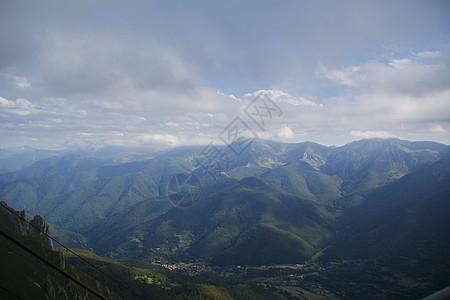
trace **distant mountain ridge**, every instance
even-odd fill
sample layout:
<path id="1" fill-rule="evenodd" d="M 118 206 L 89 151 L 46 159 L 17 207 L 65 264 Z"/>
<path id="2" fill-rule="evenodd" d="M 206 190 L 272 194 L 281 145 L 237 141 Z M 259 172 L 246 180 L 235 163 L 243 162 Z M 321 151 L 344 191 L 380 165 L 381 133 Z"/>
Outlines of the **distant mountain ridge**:
<path id="1" fill-rule="evenodd" d="M 18 147 L 0 148 L 0 173 L 13 172 L 27 167 L 31 165 L 40 160 L 48 158 L 54 156 L 58 156 L 68 154 L 68 151 L 39 150 L 33 148 L 29 146 L 25 145 L 26 146 Z"/>
<path id="2" fill-rule="evenodd" d="M 200 167 L 196 172 L 193 160 L 203 147 L 179 147 L 159 154 L 152 158 L 128 163 L 116 163 L 108 159 L 102 159 L 81 154 L 74 154 L 42 160 L 23 170 L 0 174 L 0 198 L 19 209 L 26 209 L 32 213 L 39 214 L 58 225 L 65 225 L 72 229 L 81 228 L 71 218 L 79 219 L 78 215 L 89 223 L 92 218 L 96 220 L 107 217 L 121 210 L 112 207 L 126 207 L 151 198 L 163 196 L 161 192 L 161 184 L 175 174 L 195 172 L 199 176 L 204 175 Z M 355 142 L 339 147 L 332 148 L 309 142 L 294 144 L 287 144 L 261 140 L 253 143 L 250 148 L 233 162 L 224 173 L 232 178 L 257 177 L 268 184 L 303 198 L 327 202 L 332 201 L 340 207 L 351 206 L 360 202 L 365 192 L 389 183 L 415 170 L 437 161 L 446 145 L 430 142 L 411 142 L 394 139 L 375 139 Z M 87 218 L 83 214 L 91 214 Z"/>
<path id="3" fill-rule="evenodd" d="M 234 160 L 215 182 L 207 179 L 202 169 L 195 165 L 194 160 L 204 148 L 200 147 L 180 147 L 161 152 L 153 157 L 131 162 L 121 163 L 84 154 L 71 154 L 60 157 L 53 157 L 42 160 L 23 170 L 0 174 L 0 198 L 19 209 L 26 209 L 33 214 L 40 214 L 57 226 L 90 236 L 93 244 L 104 253 L 105 249 L 128 245 L 127 239 L 131 234 L 118 229 L 119 236 L 113 236 L 111 240 L 98 239 L 98 229 L 114 220 L 116 225 L 124 224 L 136 231 L 159 230 L 151 224 L 163 223 L 174 218 L 182 219 L 195 211 L 201 215 L 211 201 L 223 201 L 228 204 L 215 213 L 229 215 L 228 210 L 241 210 L 246 208 L 230 203 L 227 195 L 236 194 L 237 199 L 243 199 L 253 193 L 261 196 L 253 201 L 262 205 L 276 194 L 276 198 L 295 197 L 297 205 L 280 202 L 286 211 L 274 219 L 273 211 L 280 209 L 270 205 L 267 214 L 258 215 L 257 210 L 249 211 L 254 221 L 249 227 L 242 222 L 215 226 L 229 226 L 239 228 L 233 236 L 235 244 L 238 238 L 245 246 L 250 240 L 245 236 L 264 230 L 269 235 L 265 221 L 269 219 L 276 224 L 283 214 L 289 214 L 300 203 L 316 206 L 316 213 L 305 215 L 299 211 L 297 218 L 314 218 L 315 214 L 327 216 L 314 226 L 317 233 L 303 239 L 296 253 L 301 257 L 307 253 L 311 255 L 330 234 L 327 224 L 338 214 L 340 209 L 348 209 L 363 204 L 370 192 L 437 161 L 448 148 L 444 145 L 431 142 L 412 142 L 395 139 L 374 139 L 355 142 L 339 147 L 327 147 L 311 142 L 290 144 L 261 140 L 255 141 L 247 150 Z M 168 178 L 176 174 L 193 172 L 203 181 L 203 193 L 199 203 L 181 212 L 175 208 L 164 193 Z M 195 225 L 188 222 L 192 228 L 188 230 L 173 228 L 181 235 L 192 229 L 195 236 L 182 251 L 210 259 L 216 259 L 216 254 L 198 250 L 201 243 L 208 243 L 207 225 Z M 267 187 L 263 193 L 259 190 L 262 186 L 241 188 L 236 185 L 249 181 L 252 176 Z M 290 219 L 286 233 L 288 237 L 296 229 L 295 219 Z M 206 223 L 214 221 L 206 215 L 203 219 Z M 295 239 L 305 235 L 300 230 Z M 149 212 L 144 217 L 138 210 Z M 221 146 L 222 151 L 229 151 L 226 146 Z M 230 248 L 228 256 L 236 251 Z M 217 236 L 218 228 L 212 236 Z M 147 222 L 145 226 L 139 222 Z"/>
<path id="4" fill-rule="evenodd" d="M 0 198 L 16 209 L 26 209 L 33 214 L 40 214 L 58 228 L 58 234 L 77 237 L 78 245 L 110 259 L 144 261 L 157 263 L 200 262 L 218 266 L 292 264 L 313 260 L 332 267 L 323 275 L 334 283 L 340 278 L 368 287 L 375 280 L 378 286 L 384 285 L 376 276 L 383 274 L 400 294 L 405 292 L 404 283 L 397 279 L 421 274 L 420 280 L 428 285 L 411 290 L 410 298 L 442 288 L 449 264 L 450 242 L 448 238 L 449 218 L 450 146 L 431 142 L 412 142 L 395 139 L 373 139 L 354 142 L 340 147 L 328 147 L 310 142 L 291 144 L 257 140 L 243 153 L 236 157 L 213 179 L 195 162 L 204 147 L 180 147 L 148 155 L 127 157 L 122 155 L 119 160 L 80 153 L 47 158 L 19 171 L 0 174 Z M 195 204 L 190 207 L 177 207 L 169 200 L 168 191 L 170 179 L 179 174 L 193 174 L 201 183 Z M 361 264 L 371 270 L 383 266 L 374 276 L 359 273 Z M 355 298 L 362 297 L 360 289 L 341 292 Z M 230 153 L 226 146 L 217 146 L 220 151 Z M 385 295 L 382 288 L 373 297 Z M 342 286 L 337 285 L 332 288 L 338 292 Z M 430 268 L 421 268 L 421 261 Z"/>

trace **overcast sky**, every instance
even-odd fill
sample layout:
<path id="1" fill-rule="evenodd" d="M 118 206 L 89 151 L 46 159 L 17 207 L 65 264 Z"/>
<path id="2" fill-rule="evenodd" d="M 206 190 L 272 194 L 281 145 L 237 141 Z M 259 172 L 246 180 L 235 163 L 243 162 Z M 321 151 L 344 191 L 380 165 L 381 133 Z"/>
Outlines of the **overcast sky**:
<path id="1" fill-rule="evenodd" d="M 99 147 L 106 145 L 150 147 L 156 145 L 174 146 L 219 143 L 219 136 L 237 116 L 260 138 L 289 142 L 313 141 L 326 145 L 341 145 L 354 140 L 377 137 L 394 137 L 411 140 L 430 140 L 450 144 L 450 1 L 172 1 L 33 1 L 1 0 L 0 5 L 0 147 L 28 145 L 38 148 Z M 277 108 L 261 128 L 247 113 L 259 102 L 251 102 L 258 96 L 270 106 Z"/>

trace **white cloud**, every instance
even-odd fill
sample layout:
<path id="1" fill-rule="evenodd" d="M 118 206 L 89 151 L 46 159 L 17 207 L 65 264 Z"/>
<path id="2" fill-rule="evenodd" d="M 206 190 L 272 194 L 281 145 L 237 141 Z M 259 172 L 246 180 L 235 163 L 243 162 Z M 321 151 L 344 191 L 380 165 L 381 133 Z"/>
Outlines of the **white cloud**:
<path id="1" fill-rule="evenodd" d="M 6 74 L 6 76 L 12 83 L 14 85 L 17 87 L 22 88 L 31 88 L 31 84 L 27 78 L 26 76 L 19 76 L 10 74 Z"/>
<path id="2" fill-rule="evenodd" d="M 447 130 L 440 124 L 433 124 L 430 128 L 430 132 L 434 134 L 446 134 L 447 132 Z"/>
<path id="3" fill-rule="evenodd" d="M 278 137 L 284 140 L 288 140 L 293 138 L 295 135 L 291 128 L 287 125 L 284 125 L 278 132 Z"/>
<path id="4" fill-rule="evenodd" d="M 166 121 L 165 126 L 172 127 L 179 127 L 181 126 L 177 123 L 173 122 L 167 122 Z"/>
<path id="5" fill-rule="evenodd" d="M 388 138 L 392 138 L 396 137 L 396 136 L 386 131 L 366 131 L 356 130 L 352 130 L 350 133 L 351 136 L 358 138 L 364 139 L 381 138 L 385 139 Z"/>
<path id="6" fill-rule="evenodd" d="M 321 63 L 316 71 L 316 75 L 322 76 L 335 83 L 341 85 L 345 85 L 349 86 L 355 84 L 355 77 L 360 70 L 361 70 L 361 66 L 357 66 L 345 67 L 340 69 L 336 69 L 328 68 Z"/>
<path id="7" fill-rule="evenodd" d="M 346 86 L 359 90 L 363 93 L 371 92 L 380 93 L 390 93 L 407 94 L 415 96 L 419 96 L 432 91 L 448 89 L 450 82 L 450 66 L 445 61 L 439 62 L 434 61 L 427 63 L 415 60 L 413 52 L 409 56 L 396 58 L 391 56 L 386 62 L 373 59 L 357 66 L 336 68 L 327 67 L 322 64 L 317 67 L 316 74 L 319 78 L 326 79 L 325 84 L 337 87 Z"/>
<path id="8" fill-rule="evenodd" d="M 14 101 L 8 100 L 0 96 L 0 107 L 4 108 L 8 108 L 16 106 L 15 105 Z"/>
<path id="9" fill-rule="evenodd" d="M 417 57 L 424 58 L 436 58 L 441 57 L 441 52 L 436 50 L 437 51 L 426 51 L 414 53 Z"/>
<path id="10" fill-rule="evenodd" d="M 176 136 L 169 134 L 144 134 L 139 136 L 138 135 L 138 140 L 146 144 L 152 144 L 168 146 L 177 146 L 181 145 L 179 140 Z"/>
<path id="11" fill-rule="evenodd" d="M 221 91 L 217 91 L 217 93 L 221 96 L 228 97 L 233 100 L 237 101 L 238 100 L 236 96 L 232 94 L 226 94 Z"/>
<path id="12" fill-rule="evenodd" d="M 264 95 L 273 101 L 277 103 L 283 103 L 292 105 L 297 106 L 322 107 L 323 107 L 323 104 L 318 104 L 310 100 L 305 97 L 299 96 L 294 96 L 280 90 L 273 89 L 271 90 L 260 90 L 250 93 L 246 93 L 243 98 L 248 100 L 252 100 L 259 95 Z"/>
<path id="13" fill-rule="evenodd" d="M 412 63 L 412 61 L 408 58 L 403 58 L 399 59 L 391 58 L 390 63 L 389 61 L 388 65 L 396 69 L 402 69 L 406 67 Z"/>
<path id="14" fill-rule="evenodd" d="M 4 112 L 9 113 L 15 115 L 19 115 L 24 116 L 37 111 L 39 110 L 39 107 L 38 107 L 29 101 L 25 99 L 20 98 L 15 100 L 9 100 L 2 97 L 0 97 L 0 109 Z"/>
<path id="15" fill-rule="evenodd" d="M 31 84 L 27 77 L 23 75 L 21 76 L 10 73 L 11 70 L 1 70 L 1 67 L 0 69 L 0 79 L 3 83 L 2 88 L 5 89 L 22 91 L 27 89 L 31 89 Z"/>

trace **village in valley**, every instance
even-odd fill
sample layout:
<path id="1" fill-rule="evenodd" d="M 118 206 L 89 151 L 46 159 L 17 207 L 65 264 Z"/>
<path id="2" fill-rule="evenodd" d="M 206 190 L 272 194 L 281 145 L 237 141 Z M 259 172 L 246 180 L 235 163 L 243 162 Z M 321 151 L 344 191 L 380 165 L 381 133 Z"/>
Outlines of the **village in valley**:
<path id="1" fill-rule="evenodd" d="M 227 279 L 233 279 L 239 281 L 240 278 L 251 281 L 257 285 L 285 295 L 289 295 L 293 299 L 341 299 L 335 294 L 328 290 L 322 285 L 318 279 L 321 268 L 312 262 L 307 263 L 302 263 L 286 265 L 273 265 L 251 266 L 241 265 L 222 267 L 210 267 L 205 264 L 195 264 L 177 263 L 171 264 L 167 263 L 159 266 L 171 271 L 187 274 L 192 277 L 203 275 L 207 276 L 208 272 Z"/>
<path id="2" fill-rule="evenodd" d="M 195 264 L 189 265 L 181 263 L 177 264 L 162 264 L 161 267 L 173 271 L 178 271 L 182 273 L 188 274 L 190 277 L 199 275 L 204 272 L 210 271 L 212 270 L 205 265 L 201 265 Z"/>

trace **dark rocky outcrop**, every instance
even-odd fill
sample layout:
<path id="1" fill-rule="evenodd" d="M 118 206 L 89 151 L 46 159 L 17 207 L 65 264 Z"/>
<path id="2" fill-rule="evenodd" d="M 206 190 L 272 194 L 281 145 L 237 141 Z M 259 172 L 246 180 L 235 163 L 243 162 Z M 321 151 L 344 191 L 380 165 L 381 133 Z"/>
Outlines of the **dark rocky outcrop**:
<path id="1" fill-rule="evenodd" d="M 0 281 L 4 288 L 0 290 L 0 299 L 5 299 L 14 295 L 23 299 L 93 299 L 94 295 L 55 269 L 52 264 L 67 274 L 86 284 L 108 299 L 120 299 L 97 282 L 71 266 L 66 264 L 63 254 L 53 248 L 49 224 L 40 216 L 35 216 L 29 221 L 25 211 L 16 211 L 2 201 L 0 205 L 0 230 L 2 234 L 0 238 L 0 264 L 2 268 L 0 275 Z M 30 253 L 31 250 L 47 262 L 42 261 Z M 11 239 L 18 241 L 14 243 Z"/>
<path id="2" fill-rule="evenodd" d="M 25 210 L 20 211 L 16 211 L 8 206 L 6 202 L 1 201 L 0 218 L 2 223 L 16 233 L 21 235 L 25 237 L 30 237 L 42 243 L 42 245 L 48 248 L 53 249 L 51 240 L 50 235 L 50 227 L 48 223 L 42 217 L 38 215 L 34 216 L 33 220 L 28 221 L 27 216 Z"/>

